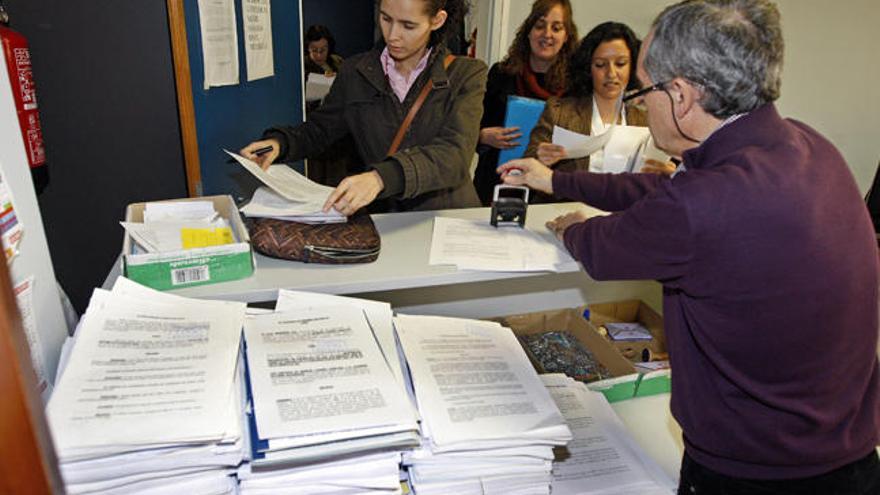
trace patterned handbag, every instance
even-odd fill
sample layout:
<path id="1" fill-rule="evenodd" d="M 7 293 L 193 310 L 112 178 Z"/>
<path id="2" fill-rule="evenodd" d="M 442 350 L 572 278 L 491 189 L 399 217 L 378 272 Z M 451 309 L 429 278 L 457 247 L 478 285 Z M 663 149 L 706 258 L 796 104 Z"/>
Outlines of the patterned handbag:
<path id="1" fill-rule="evenodd" d="M 381 246 L 380 237 L 369 215 L 362 209 L 349 217 L 347 223 L 313 225 L 268 218 L 257 218 L 250 221 L 249 229 L 252 246 L 259 252 L 271 257 L 314 263 L 343 264 L 372 262 L 378 258 Z M 416 115 L 433 87 L 433 81 L 429 79 L 423 87 L 398 130 L 387 153 L 388 156 L 393 155 L 399 148 Z M 455 57 L 448 54 L 444 60 L 444 68 L 448 68 Z"/>
<path id="2" fill-rule="evenodd" d="M 268 218 L 252 219 L 249 228 L 252 246 L 259 252 L 271 257 L 314 263 L 343 264 L 372 262 L 378 258 L 381 245 L 380 237 L 371 218 L 364 210 L 360 210 L 345 223 L 313 225 Z"/>

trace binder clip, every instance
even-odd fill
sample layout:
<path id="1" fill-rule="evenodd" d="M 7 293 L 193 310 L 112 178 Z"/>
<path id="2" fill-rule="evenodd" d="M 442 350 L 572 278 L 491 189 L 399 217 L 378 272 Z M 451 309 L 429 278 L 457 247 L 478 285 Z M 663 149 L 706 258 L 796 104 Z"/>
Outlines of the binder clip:
<path id="1" fill-rule="evenodd" d="M 518 225 L 521 228 L 525 226 L 527 208 L 528 204 L 529 188 L 524 186 L 513 186 L 501 184 L 495 186 L 493 196 L 490 223 L 493 227 Z"/>

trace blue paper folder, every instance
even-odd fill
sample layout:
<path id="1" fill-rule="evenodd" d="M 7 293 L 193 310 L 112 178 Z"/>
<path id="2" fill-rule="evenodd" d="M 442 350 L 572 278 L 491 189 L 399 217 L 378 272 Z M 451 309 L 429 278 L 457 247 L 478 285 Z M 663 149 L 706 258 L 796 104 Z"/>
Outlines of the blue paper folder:
<path id="1" fill-rule="evenodd" d="M 544 109 L 545 105 L 544 101 L 530 98 L 515 96 L 509 96 L 507 102 L 504 127 L 511 127 L 515 126 L 519 128 L 522 135 L 518 140 L 520 144 L 514 148 L 504 149 L 500 151 L 498 165 L 502 164 L 513 159 L 521 158 L 525 152 L 529 142 L 530 135 Z"/>

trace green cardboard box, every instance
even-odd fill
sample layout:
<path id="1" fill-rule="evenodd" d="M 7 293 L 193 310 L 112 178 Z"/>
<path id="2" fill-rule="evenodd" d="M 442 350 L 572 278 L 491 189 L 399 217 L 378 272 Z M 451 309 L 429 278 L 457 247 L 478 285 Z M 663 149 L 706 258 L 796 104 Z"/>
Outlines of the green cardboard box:
<path id="1" fill-rule="evenodd" d="M 171 200 L 162 202 L 211 201 L 219 215 L 229 221 L 235 241 L 231 244 L 160 253 L 135 253 L 133 240 L 126 234 L 123 246 L 123 272 L 126 277 L 139 283 L 158 290 L 176 289 L 244 278 L 254 274 L 254 258 L 248 234 L 230 195 L 220 195 L 199 198 Z M 133 203 L 126 208 L 126 222 L 143 222 L 145 203 Z"/>

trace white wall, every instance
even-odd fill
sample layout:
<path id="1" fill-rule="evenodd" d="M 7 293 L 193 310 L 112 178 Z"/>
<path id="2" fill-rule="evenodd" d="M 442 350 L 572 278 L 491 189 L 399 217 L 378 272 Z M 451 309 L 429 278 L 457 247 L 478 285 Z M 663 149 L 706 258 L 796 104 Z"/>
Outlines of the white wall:
<path id="1" fill-rule="evenodd" d="M 781 12 L 786 46 L 782 96 L 777 104 L 782 114 L 805 122 L 819 130 L 841 150 L 852 170 L 863 193 L 867 191 L 880 159 L 880 48 L 873 31 L 880 23 L 880 0 L 776 0 Z M 572 0 L 575 20 L 581 37 L 597 24 L 609 20 L 627 23 L 639 36 L 644 36 L 654 18 L 671 1 L 667 0 Z M 510 4 L 507 28 L 510 38 L 530 10 L 532 0 L 504 0 Z"/>

